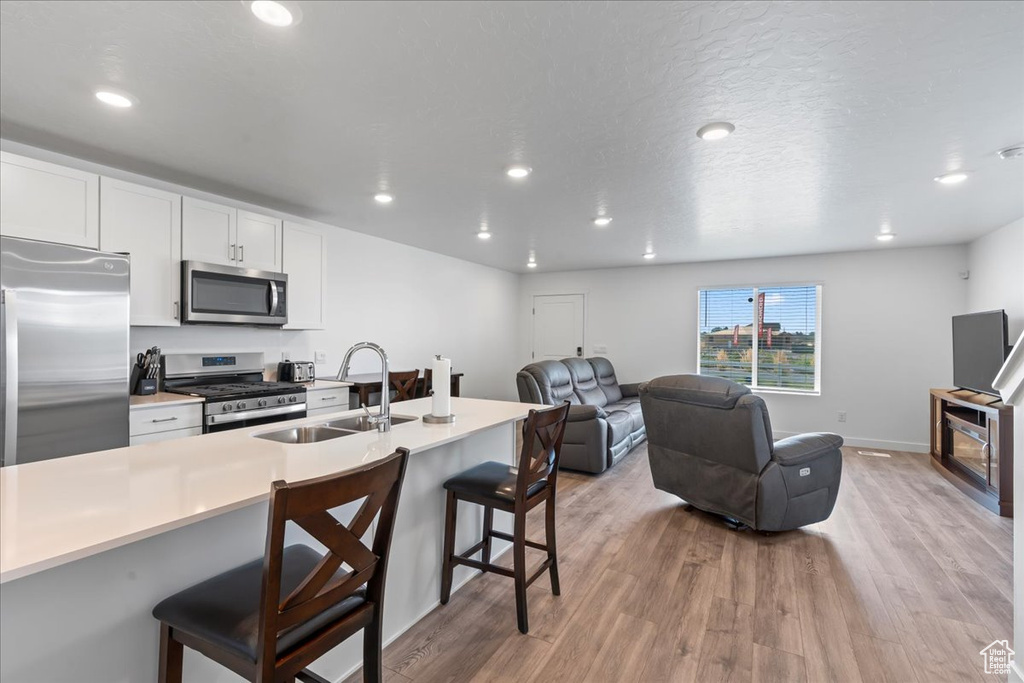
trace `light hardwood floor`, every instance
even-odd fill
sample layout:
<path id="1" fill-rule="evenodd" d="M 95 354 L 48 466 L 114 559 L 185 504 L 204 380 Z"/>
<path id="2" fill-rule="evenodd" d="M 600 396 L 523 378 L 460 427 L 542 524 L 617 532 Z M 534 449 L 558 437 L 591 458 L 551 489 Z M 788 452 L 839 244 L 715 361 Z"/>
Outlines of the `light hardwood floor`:
<path id="1" fill-rule="evenodd" d="M 610 472 L 594 477 L 563 472 L 560 476 L 557 525 L 562 596 L 552 597 L 546 578 L 539 579 L 529 590 L 530 634 L 517 632 L 512 581 L 494 574 L 477 577 L 383 652 L 390 683 L 450 681 L 672 681 L 807 681 L 920 682 L 996 680 L 983 672 L 980 650 L 995 639 L 1012 638 L 1012 521 L 997 517 L 965 497 L 933 470 L 926 455 L 895 452 L 888 458 L 864 455 L 845 447 L 843 480 L 836 509 L 828 521 L 799 531 L 769 535 L 731 531 L 711 516 L 685 508 L 679 499 L 654 489 L 643 446 Z M 543 514 L 534 514 L 531 538 L 542 537 Z"/>

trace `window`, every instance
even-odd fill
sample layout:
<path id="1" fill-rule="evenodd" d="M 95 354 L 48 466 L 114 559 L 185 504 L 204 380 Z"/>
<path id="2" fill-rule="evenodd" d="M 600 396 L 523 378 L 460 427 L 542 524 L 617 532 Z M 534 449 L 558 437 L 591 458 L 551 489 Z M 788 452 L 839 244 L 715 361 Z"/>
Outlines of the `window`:
<path id="1" fill-rule="evenodd" d="M 759 389 L 799 392 L 820 392 L 820 284 L 720 289 L 700 289 L 699 294 L 699 350 L 698 373 L 722 377 Z"/>

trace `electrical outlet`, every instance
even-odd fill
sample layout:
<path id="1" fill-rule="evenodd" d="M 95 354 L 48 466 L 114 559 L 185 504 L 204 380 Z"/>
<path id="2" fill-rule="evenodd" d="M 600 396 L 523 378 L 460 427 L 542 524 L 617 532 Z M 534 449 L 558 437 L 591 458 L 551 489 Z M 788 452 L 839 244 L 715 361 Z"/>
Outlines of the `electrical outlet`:
<path id="1" fill-rule="evenodd" d="M 847 415 L 846 411 L 839 411 L 837 415 L 837 418 L 838 422 L 845 423 L 847 420 Z"/>
<path id="2" fill-rule="evenodd" d="M 318 350 L 314 352 L 314 361 L 317 363 L 326 363 L 327 356 L 326 351 Z"/>
<path id="3" fill-rule="evenodd" d="M 282 351 L 281 354 L 281 361 L 287 361 L 291 358 L 289 358 L 289 353 L 286 351 Z"/>
<path id="4" fill-rule="evenodd" d="M 593 352 L 596 354 L 607 354 L 607 345 L 593 345 Z"/>

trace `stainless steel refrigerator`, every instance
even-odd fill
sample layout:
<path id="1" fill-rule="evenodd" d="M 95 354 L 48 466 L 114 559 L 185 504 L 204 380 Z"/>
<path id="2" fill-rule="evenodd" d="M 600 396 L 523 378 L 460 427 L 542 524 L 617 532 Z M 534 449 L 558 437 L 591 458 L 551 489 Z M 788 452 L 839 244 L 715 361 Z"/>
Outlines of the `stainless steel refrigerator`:
<path id="1" fill-rule="evenodd" d="M 125 446 L 129 443 L 129 259 L 126 255 L 106 253 L 84 248 L 6 237 L 0 238 L 0 287 L 2 291 L 0 321 L 0 399 L 2 403 L 2 464 L 6 466 Z"/>

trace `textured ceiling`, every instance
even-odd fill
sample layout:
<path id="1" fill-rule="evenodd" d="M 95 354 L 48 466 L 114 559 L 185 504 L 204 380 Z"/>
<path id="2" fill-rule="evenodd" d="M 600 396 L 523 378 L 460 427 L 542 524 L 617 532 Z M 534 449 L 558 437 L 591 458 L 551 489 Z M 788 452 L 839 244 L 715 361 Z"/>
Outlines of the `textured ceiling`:
<path id="1" fill-rule="evenodd" d="M 1002 161 L 994 153 L 1024 139 L 1024 2 L 573 3 L 549 2 L 304 2 L 302 23 L 278 30 L 257 22 L 242 2 L 4 2 L 0 7 L 0 132 L 4 137 L 140 172 L 485 264 L 521 271 L 532 249 L 543 271 L 636 264 L 649 243 L 662 263 L 884 247 L 873 239 L 882 224 L 890 224 L 900 246 L 964 242 L 1024 214 L 1024 160 Z M 120 87 L 138 97 L 138 107 L 113 111 L 91 98 L 100 84 Z M 736 133 L 714 144 L 696 139 L 696 128 L 716 119 L 735 122 Z M 960 187 L 939 186 L 932 176 L 961 166 L 974 172 Z M 505 178 L 503 168 L 516 160 L 532 165 L 535 174 L 521 183 Z M 397 200 L 384 208 L 371 200 L 382 185 L 392 189 Z M 610 227 L 598 230 L 590 221 L 602 210 L 615 218 Z M 486 243 L 473 236 L 484 219 L 495 237 Z"/>

